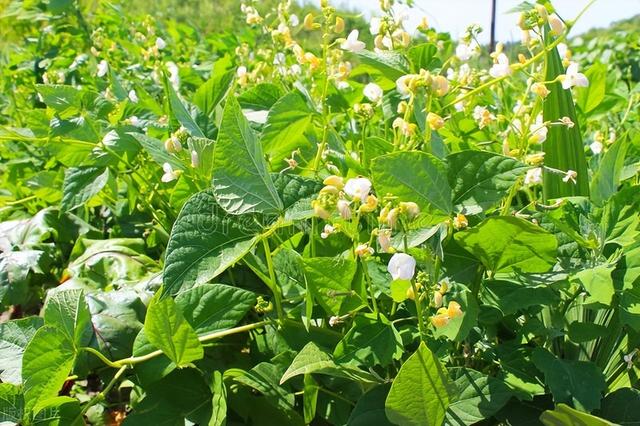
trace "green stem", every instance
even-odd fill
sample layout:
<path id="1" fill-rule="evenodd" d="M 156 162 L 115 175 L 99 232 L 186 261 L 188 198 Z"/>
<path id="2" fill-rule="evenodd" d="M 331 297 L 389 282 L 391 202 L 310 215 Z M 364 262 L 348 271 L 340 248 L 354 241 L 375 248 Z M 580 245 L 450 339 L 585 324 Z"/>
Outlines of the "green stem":
<path id="1" fill-rule="evenodd" d="M 116 373 L 109 383 L 105 386 L 103 390 L 92 398 L 82 409 L 78 417 L 84 416 L 90 407 L 94 405 L 104 399 L 109 392 L 120 378 L 129 367 L 128 365 L 122 365 Z"/>
<path id="2" fill-rule="evenodd" d="M 279 319 L 281 320 L 285 317 L 282 305 L 282 296 L 281 291 L 277 283 L 274 266 L 273 265 L 272 255 L 269 243 L 267 239 L 263 237 L 262 241 L 266 260 L 269 273 L 269 277 L 271 282 L 271 290 L 274 296 L 275 303 L 276 307 L 276 311 Z"/>

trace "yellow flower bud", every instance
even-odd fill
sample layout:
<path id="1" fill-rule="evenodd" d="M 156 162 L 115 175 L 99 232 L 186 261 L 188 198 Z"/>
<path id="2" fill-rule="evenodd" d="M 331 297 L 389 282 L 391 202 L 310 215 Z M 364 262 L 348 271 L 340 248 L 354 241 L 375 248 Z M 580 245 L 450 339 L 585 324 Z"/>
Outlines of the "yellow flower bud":
<path id="1" fill-rule="evenodd" d="M 449 318 L 453 319 L 463 315 L 463 312 L 460 305 L 456 302 L 455 301 L 451 301 L 448 306 L 447 311 Z"/>
<path id="2" fill-rule="evenodd" d="M 435 95 L 440 97 L 446 95 L 449 90 L 449 86 L 448 81 L 443 75 L 439 75 L 434 77 L 431 83 L 432 90 L 434 91 Z"/>
<path id="3" fill-rule="evenodd" d="M 334 31 L 337 33 L 341 33 L 344 31 L 345 27 L 345 22 L 343 18 L 339 16 L 337 17 L 336 18 L 336 23 L 335 21 Z"/>
<path id="4" fill-rule="evenodd" d="M 311 31 L 315 29 L 314 21 L 314 17 L 312 13 L 308 13 L 304 18 L 303 23 L 303 28 L 308 31 Z"/>
<path id="5" fill-rule="evenodd" d="M 416 217 L 420 213 L 420 209 L 418 205 L 414 202 L 400 202 L 399 207 L 400 211 L 406 214 L 409 219 L 412 219 Z"/>
<path id="6" fill-rule="evenodd" d="M 534 83 L 531 87 L 531 91 L 542 98 L 546 98 L 550 92 L 544 83 Z"/>
<path id="7" fill-rule="evenodd" d="M 341 176 L 331 175 L 324 179 L 323 184 L 332 186 L 340 190 L 344 187 L 344 180 Z"/>
<path id="8" fill-rule="evenodd" d="M 430 112 L 429 112 L 427 116 L 427 122 L 432 130 L 436 131 L 440 129 L 444 126 L 445 122 L 443 118 L 437 114 Z"/>
<path id="9" fill-rule="evenodd" d="M 378 199 L 373 195 L 368 195 L 365 203 L 364 203 L 359 207 L 359 211 L 362 213 L 368 213 L 374 211 L 377 207 L 378 203 Z"/>
<path id="10" fill-rule="evenodd" d="M 535 8 L 538 14 L 538 15 L 543 22 L 543 23 L 547 22 L 548 18 L 548 14 L 547 10 L 544 5 L 538 4 L 536 4 Z"/>
<path id="11" fill-rule="evenodd" d="M 458 230 L 466 228 L 468 225 L 468 221 L 465 215 L 458 213 L 454 219 L 453 222 L 454 228 Z"/>

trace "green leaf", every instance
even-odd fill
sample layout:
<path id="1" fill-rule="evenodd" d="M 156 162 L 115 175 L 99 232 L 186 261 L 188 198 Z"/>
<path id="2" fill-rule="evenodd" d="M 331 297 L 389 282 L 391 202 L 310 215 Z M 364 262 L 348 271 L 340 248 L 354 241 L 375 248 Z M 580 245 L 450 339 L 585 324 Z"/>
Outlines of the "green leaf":
<path id="1" fill-rule="evenodd" d="M 75 289 L 67 290 L 62 290 L 58 289 L 51 292 L 44 306 L 44 320 L 46 325 L 59 329 L 74 346 L 76 348 L 87 346 L 93 335 L 93 331 L 90 312 L 82 290 Z"/>
<path id="2" fill-rule="evenodd" d="M 303 258 L 304 272 L 308 287 L 310 288 L 315 299 L 323 308 L 328 313 L 334 315 L 340 315 L 353 310 L 363 305 L 363 301 L 352 287 L 352 283 L 357 267 L 356 262 L 352 260 L 348 259 L 328 257 Z"/>
<path id="3" fill-rule="evenodd" d="M 10 383 L 0 383 L 0 423 L 9 422 L 16 424 L 20 423 L 22 421 L 24 409 L 24 398 L 21 389 L 17 386 Z"/>
<path id="4" fill-rule="evenodd" d="M 297 203 L 301 202 L 310 204 L 311 198 L 317 194 L 324 185 L 318 180 L 312 179 L 297 175 L 281 173 L 274 173 L 272 176 L 275 188 L 283 202 L 284 209 L 288 209 L 295 206 Z"/>
<path id="5" fill-rule="evenodd" d="M 194 361 L 201 359 L 204 355 L 204 351 L 195 331 L 187 321 L 173 299 L 169 297 L 161 299 L 159 292 L 150 302 L 144 325 L 145 333 L 149 341 L 160 350 L 179 367 L 187 366 Z"/>
<path id="6" fill-rule="evenodd" d="M 371 167 L 374 186 L 379 199 L 388 194 L 392 194 L 398 197 L 400 201 L 411 201 L 417 203 L 422 211 L 448 214 L 452 212 L 451 189 L 447 180 L 447 171 L 444 163 L 432 155 L 421 152 L 413 151 L 409 152 L 396 152 L 375 158 Z"/>
<path id="7" fill-rule="evenodd" d="M 607 395 L 602 402 L 601 408 L 595 414 L 614 423 L 622 425 L 635 425 L 640 424 L 640 410 L 636 410 L 640 405 L 640 391 L 633 388 L 621 388 Z"/>
<path id="8" fill-rule="evenodd" d="M 237 216 L 227 214 L 217 203 L 213 195 L 213 190 L 209 189 L 194 195 L 184 206 L 174 224 L 168 245 L 164 271 L 164 280 L 167 294 L 175 294 L 196 285 L 208 282 L 242 258 L 253 246 L 260 229 L 253 221 L 240 221 Z"/>
<path id="9" fill-rule="evenodd" d="M 55 327 L 46 325 L 39 329 L 25 349 L 23 356 L 22 371 L 25 403 L 28 410 L 32 409 L 37 403 L 56 396 L 69 375 L 75 361 L 76 353 L 72 343 L 64 332 Z"/>
<path id="10" fill-rule="evenodd" d="M 293 377 L 300 375 L 313 373 L 351 379 L 366 383 L 374 383 L 378 381 L 370 374 L 356 368 L 345 366 L 340 366 L 334 362 L 330 355 L 323 351 L 314 342 L 308 342 L 297 355 L 280 380 L 281 385 Z"/>
<path id="11" fill-rule="evenodd" d="M 223 375 L 219 371 L 215 370 L 212 376 L 211 389 L 213 395 L 212 400 L 212 414 L 208 424 L 208 426 L 223 426 L 226 424 L 227 408 L 227 393 L 225 384 L 223 379 Z"/>
<path id="12" fill-rule="evenodd" d="M 432 43 L 423 43 L 416 46 L 411 47 L 408 52 L 408 56 L 411 62 L 413 71 L 417 73 L 422 69 L 428 70 L 432 70 L 442 65 L 439 58 L 436 57 L 438 50 L 437 46 Z"/>
<path id="13" fill-rule="evenodd" d="M 380 385 L 368 390 L 357 402 L 351 414 L 347 423 L 348 426 L 368 426 L 372 425 L 381 426 L 391 426 L 392 424 L 387 419 L 385 411 L 385 401 L 389 392 L 389 385 Z"/>
<path id="14" fill-rule="evenodd" d="M 446 415 L 446 425 L 471 425 L 490 418 L 502 408 L 513 395 L 511 389 L 502 381 L 493 377 L 487 376 L 477 371 L 466 368 L 454 368 L 448 371 L 459 393 L 449 406 Z"/>
<path id="15" fill-rule="evenodd" d="M 254 293 L 243 289 L 220 284 L 201 284 L 182 292 L 176 297 L 175 302 L 188 321 L 199 335 L 227 329 L 235 326 L 256 303 L 256 297 Z"/>
<path id="16" fill-rule="evenodd" d="M 0 325 L 0 358 L 3 362 L 0 366 L 0 380 L 5 383 L 11 383 L 17 385 L 22 383 L 21 374 L 23 353 L 26 347 L 33 337 L 38 329 L 43 325 L 43 320 L 39 317 L 28 317 L 23 319 L 9 321 Z"/>
<path id="17" fill-rule="evenodd" d="M 35 426 L 84 426 L 85 422 L 81 413 L 80 402 L 76 399 L 66 396 L 58 396 L 43 401 L 34 408 L 35 415 L 31 424 Z"/>
<path id="18" fill-rule="evenodd" d="M 216 198 L 219 204 L 223 209 L 232 214 L 241 214 L 251 212 L 274 213 L 282 211 L 283 207 L 265 163 L 260 143 L 243 115 L 235 98 L 231 97 L 226 102 L 220 131 L 214 149 L 213 172 L 213 185 Z"/>
<path id="19" fill-rule="evenodd" d="M 146 388 L 171 373 L 176 367 L 175 363 L 170 360 L 166 355 L 162 354 L 142 363 L 136 364 L 134 368 L 137 380 L 139 380 L 142 386 Z M 144 328 L 142 328 L 136 337 L 134 341 L 132 353 L 135 357 L 147 355 L 157 350 L 155 346 L 150 343 L 145 333 Z"/>
<path id="20" fill-rule="evenodd" d="M 166 74 L 164 74 L 163 82 L 165 92 L 168 99 L 171 112 L 181 125 L 189 132 L 191 136 L 204 138 L 206 136 L 189 113 L 175 91 L 172 85 L 168 80 Z"/>
<path id="21" fill-rule="evenodd" d="M 485 151 L 467 150 L 447 155 L 448 171 L 448 178 L 453 194 L 453 204 L 465 208 L 467 212 L 473 214 L 478 212 L 478 208 L 484 210 L 495 206 L 505 197 L 510 189 L 525 172 L 529 167 L 515 159 Z"/>
<path id="22" fill-rule="evenodd" d="M 275 166 L 276 170 L 286 165 L 283 160 L 291 156 L 291 152 L 308 142 L 304 141 L 304 135 L 312 122 L 315 112 L 308 104 L 302 95 L 298 92 L 293 91 L 287 94 L 278 100 L 271 108 L 268 115 L 266 124 L 263 130 L 261 142 L 265 153 L 269 158 L 271 163 Z"/>
<path id="23" fill-rule="evenodd" d="M 49 85 L 37 84 L 36 89 L 42 98 L 43 102 L 49 107 L 56 111 L 62 118 L 67 118 L 79 113 L 82 108 L 82 99 L 84 95 L 82 90 L 72 86 L 66 85 Z"/>
<path id="24" fill-rule="evenodd" d="M 63 197 L 61 203 L 61 209 L 64 211 L 70 211 L 86 203 L 101 191 L 108 181 L 109 175 L 109 169 L 100 167 L 74 167 L 66 170 L 63 186 Z"/>
<path id="25" fill-rule="evenodd" d="M 546 383 L 552 393 L 556 403 L 570 403 L 581 409 L 589 411 L 599 408 L 602 394 L 606 388 L 605 377 L 597 365 L 588 361 L 568 361 L 556 358 L 553 354 L 542 348 L 535 348 L 532 355 L 532 361 L 538 369 L 544 373 Z"/>
<path id="26" fill-rule="evenodd" d="M 584 269 L 575 274 L 574 277 L 577 281 L 581 283 L 585 290 L 589 293 L 590 297 L 585 300 L 585 303 L 597 302 L 606 306 L 610 306 L 615 292 L 614 284 L 611 274 L 614 268 L 613 266 L 605 265 L 600 265 L 596 267 L 588 269 Z"/>
<path id="27" fill-rule="evenodd" d="M 360 61 L 366 68 L 378 73 L 390 81 L 394 82 L 399 78 L 409 72 L 409 67 L 407 62 L 400 53 L 393 51 L 385 51 L 373 52 L 366 50 L 357 53 L 357 56 Z"/>
<path id="28" fill-rule="evenodd" d="M 582 343 L 594 340 L 598 338 L 606 336 L 608 333 L 608 328 L 601 325 L 590 323 L 584 323 L 577 321 L 575 321 L 568 325 L 567 333 L 571 341 L 578 343 Z"/>
<path id="29" fill-rule="evenodd" d="M 586 87 L 581 87 L 577 88 L 577 104 L 585 115 L 587 114 L 600 105 L 605 96 L 607 76 L 607 66 L 601 63 L 594 63 L 585 73 L 585 74 L 589 81 L 589 85 Z"/>
<path id="30" fill-rule="evenodd" d="M 378 365 L 387 366 L 395 360 L 399 360 L 403 353 L 403 349 L 401 337 L 394 327 L 381 313 L 379 316 L 372 315 L 356 316 L 352 327 L 334 349 L 334 358 L 337 363 L 360 365 L 371 367 Z"/>
<path id="31" fill-rule="evenodd" d="M 231 378 L 235 381 L 251 388 L 263 395 L 272 405 L 282 411 L 294 416 L 298 415 L 295 410 L 295 396 L 289 391 L 280 385 L 283 383 L 278 381 L 279 376 L 282 372 L 277 365 L 266 362 L 261 362 L 249 370 L 233 369 L 227 370 L 224 375 L 225 379 Z"/>
<path id="32" fill-rule="evenodd" d="M 494 272 L 547 272 L 556 261 L 557 241 L 553 235 L 540 227 L 520 218 L 502 216 L 488 218 L 478 225 L 465 231 L 456 233 L 454 238 L 463 248 L 476 256 L 484 265 L 487 269 Z"/>
<path id="33" fill-rule="evenodd" d="M 393 280 L 390 285 L 390 290 L 392 299 L 397 303 L 400 303 L 408 299 L 407 292 L 412 286 L 410 280 L 403 280 L 399 279 L 397 280 Z"/>
<path id="34" fill-rule="evenodd" d="M 402 426 L 441 426 L 443 422 L 451 400 L 447 375 L 445 370 L 438 360 L 422 341 L 417 351 L 409 357 L 401 367 L 392 384 L 385 406 L 387 418 L 393 423 Z"/>
<path id="35" fill-rule="evenodd" d="M 546 426 L 615 426 L 615 424 L 595 416 L 574 409 L 564 404 L 558 404 L 558 406 L 553 410 L 544 411 L 540 417 L 541 422 Z"/>
<path id="36" fill-rule="evenodd" d="M 543 194 L 545 200 L 568 196 L 589 196 L 588 171 L 580 127 L 573 101 L 571 90 L 565 90 L 559 81 L 546 85 L 550 92 L 543 102 L 543 121 L 549 123 L 557 122 L 564 117 L 568 117 L 575 124 L 571 129 L 566 126 L 549 126 L 547 137 L 543 145 L 544 152 L 543 187 Z M 546 52 L 546 81 L 555 81 L 558 76 L 565 72 L 557 47 Z M 550 171 L 547 167 L 565 172 L 569 170 L 577 171 L 576 184 L 562 181 L 564 176 Z M 553 39 L 549 34 L 548 24 L 545 29 L 545 45 L 549 45 Z"/>
<path id="37" fill-rule="evenodd" d="M 283 95 L 282 89 L 277 85 L 270 83 L 260 83 L 249 88 L 241 93 L 238 98 L 240 105 L 244 108 L 255 110 L 269 110 Z"/>
<path id="38" fill-rule="evenodd" d="M 604 155 L 600 164 L 596 170 L 591 183 L 591 199 L 596 205 L 601 206 L 618 191 L 618 186 L 620 182 L 626 154 L 629 145 L 625 136 L 612 145 Z"/>
<path id="39" fill-rule="evenodd" d="M 197 89 L 192 98 L 193 102 L 205 116 L 210 116 L 227 92 L 234 76 L 234 70 L 219 69 L 214 69 L 214 71 L 209 79 Z"/>

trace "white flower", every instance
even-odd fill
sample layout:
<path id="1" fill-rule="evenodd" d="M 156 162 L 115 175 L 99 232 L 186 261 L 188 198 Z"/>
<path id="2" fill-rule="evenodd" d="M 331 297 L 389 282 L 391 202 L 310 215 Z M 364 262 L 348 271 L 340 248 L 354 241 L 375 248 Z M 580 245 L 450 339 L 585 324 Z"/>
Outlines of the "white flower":
<path id="1" fill-rule="evenodd" d="M 496 59 L 496 63 L 490 68 L 489 73 L 492 77 L 497 78 L 506 76 L 511 74 L 512 71 L 509 65 L 509 59 L 504 53 L 500 53 Z"/>
<path id="2" fill-rule="evenodd" d="M 410 74 L 399 77 L 396 81 L 396 89 L 400 95 L 404 98 L 409 97 L 410 93 L 410 89 L 407 85 L 408 80 L 412 79 L 416 75 Z"/>
<path id="3" fill-rule="evenodd" d="M 245 76 L 247 73 L 247 68 L 244 66 L 239 66 L 236 72 L 236 76 L 240 78 Z"/>
<path id="4" fill-rule="evenodd" d="M 352 30 L 345 41 L 340 45 L 341 49 L 346 50 L 353 52 L 359 52 L 365 49 L 366 46 L 364 42 L 358 40 L 359 32 L 358 30 Z"/>
<path id="5" fill-rule="evenodd" d="M 391 275 L 394 280 L 411 280 L 415 273 L 415 269 L 416 263 L 415 259 L 411 256 L 407 254 L 403 253 L 397 253 L 392 256 L 389 262 L 388 267 L 388 271 Z"/>
<path id="6" fill-rule="evenodd" d="M 161 50 L 165 48 L 166 47 L 166 43 L 161 37 L 157 37 L 155 41 L 155 45 L 158 50 Z"/>
<path id="7" fill-rule="evenodd" d="M 293 75 L 300 75 L 302 71 L 302 68 L 297 64 L 293 64 L 290 68 L 290 73 Z"/>
<path id="8" fill-rule="evenodd" d="M 362 204 L 366 202 L 366 199 L 370 192 L 372 185 L 371 181 L 369 179 L 360 177 L 361 178 L 355 178 L 349 179 L 346 183 L 344 188 L 344 192 L 351 197 L 355 199 L 357 198 L 361 200 Z"/>
<path id="9" fill-rule="evenodd" d="M 557 50 L 559 54 L 562 59 L 567 59 L 568 47 L 565 43 L 559 43 L 557 46 Z"/>
<path id="10" fill-rule="evenodd" d="M 337 203 L 337 209 L 340 215 L 343 219 L 347 220 L 351 219 L 352 214 L 350 206 L 350 202 L 347 201 L 343 199 L 339 199 Z"/>
<path id="11" fill-rule="evenodd" d="M 162 167 L 164 172 L 164 173 L 161 179 L 162 182 L 167 183 L 172 181 L 178 178 L 179 174 L 179 172 L 178 171 L 174 171 L 171 165 L 170 164 L 165 162 Z"/>
<path id="12" fill-rule="evenodd" d="M 278 52 L 274 57 L 273 65 L 284 65 L 286 62 L 286 55 L 282 52 Z"/>
<path id="13" fill-rule="evenodd" d="M 381 21 L 381 19 L 377 17 L 372 17 L 370 21 L 370 27 L 369 25 L 370 33 L 373 35 L 378 35 L 380 31 Z"/>
<path id="14" fill-rule="evenodd" d="M 564 32 L 565 26 L 561 19 L 556 15 L 555 14 L 550 16 L 549 16 L 548 20 L 549 26 L 550 24 L 552 34 L 559 35 L 563 33 Z"/>
<path id="15" fill-rule="evenodd" d="M 574 86 L 581 87 L 585 87 L 589 85 L 589 82 L 587 78 L 584 74 L 578 72 L 578 64 L 574 62 L 571 62 L 567 69 L 566 74 L 560 75 L 559 77 L 562 83 L 562 87 L 565 89 L 569 89 Z"/>
<path id="16" fill-rule="evenodd" d="M 542 168 L 538 167 L 537 168 L 533 168 L 528 170 L 526 173 L 524 181 L 525 185 L 529 185 L 538 184 L 542 182 Z"/>
<path id="17" fill-rule="evenodd" d="M 129 100 L 133 103 L 138 103 L 139 99 L 135 90 L 130 90 L 128 94 L 128 96 Z"/>
<path id="18" fill-rule="evenodd" d="M 571 181 L 574 184 L 576 184 L 577 172 L 573 170 L 568 170 L 562 180 L 564 181 L 562 182 L 567 182 Z"/>
<path id="19" fill-rule="evenodd" d="M 341 91 L 345 91 L 349 90 L 351 86 L 349 84 L 347 81 L 338 81 L 336 84 L 337 89 Z"/>
<path id="20" fill-rule="evenodd" d="M 378 231 L 378 242 L 382 251 L 387 253 L 390 252 L 391 246 L 391 230 L 387 229 L 383 229 Z"/>
<path id="21" fill-rule="evenodd" d="M 466 61 L 470 59 L 477 51 L 477 47 L 472 45 L 462 42 L 457 45 L 456 50 L 456 56 L 462 61 Z"/>
<path id="22" fill-rule="evenodd" d="M 323 231 L 321 233 L 321 238 L 324 239 L 328 238 L 329 235 L 333 233 L 334 233 L 335 229 L 332 225 L 328 224 L 327 223 L 324 227 Z"/>
<path id="23" fill-rule="evenodd" d="M 544 124 L 542 115 L 538 115 L 535 122 L 531 125 L 529 129 L 531 133 L 531 138 L 533 143 L 541 143 L 545 141 L 548 133 L 548 127 Z"/>
<path id="24" fill-rule="evenodd" d="M 373 248 L 369 247 L 368 243 L 362 243 L 364 244 L 359 244 L 355 249 L 355 254 L 359 257 L 366 257 L 374 253 L 374 252 Z"/>
<path id="25" fill-rule="evenodd" d="M 197 152 L 198 151 L 192 150 L 191 153 L 191 164 L 193 168 L 194 168 L 198 167 L 200 163 L 199 160 L 199 156 Z"/>
<path id="26" fill-rule="evenodd" d="M 299 20 L 298 16 L 296 14 L 292 14 L 289 18 L 289 26 L 290 24 L 293 28 L 294 27 L 298 26 L 300 21 Z"/>
<path id="27" fill-rule="evenodd" d="M 169 72 L 169 80 L 175 90 L 179 90 L 178 89 L 180 85 L 179 68 L 174 62 L 170 61 L 166 63 L 166 67 Z"/>
<path id="28" fill-rule="evenodd" d="M 369 83 L 364 87 L 363 92 L 364 96 L 373 103 L 378 103 L 381 99 L 383 95 L 383 91 L 381 87 L 374 83 Z"/>
<path id="29" fill-rule="evenodd" d="M 143 125 L 142 121 L 136 116 L 135 115 L 128 118 L 129 125 L 130 124 L 136 127 L 142 127 Z"/>
<path id="30" fill-rule="evenodd" d="M 598 141 L 595 141 L 589 145 L 590 148 L 594 155 L 598 155 L 602 152 L 603 148 L 603 144 L 602 143 Z"/>
<path id="31" fill-rule="evenodd" d="M 107 73 L 109 69 L 109 68 L 108 64 L 106 60 L 101 60 L 98 65 L 97 70 L 97 77 L 104 77 Z"/>

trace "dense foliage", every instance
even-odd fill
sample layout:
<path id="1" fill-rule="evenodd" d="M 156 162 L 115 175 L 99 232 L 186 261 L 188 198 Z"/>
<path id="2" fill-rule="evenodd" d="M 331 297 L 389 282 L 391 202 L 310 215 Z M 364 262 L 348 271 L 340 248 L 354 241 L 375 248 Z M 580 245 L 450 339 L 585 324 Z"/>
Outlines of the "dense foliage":
<path id="1" fill-rule="evenodd" d="M 120 424 L 277 425 L 442 425 L 498 424 L 593 425 L 640 423 L 638 380 L 640 337 L 640 163 L 638 33 L 624 28 L 568 39 L 574 21 L 560 19 L 546 0 L 518 6 L 523 43 L 486 52 L 476 41 L 479 28 L 472 25 L 458 43 L 423 22 L 412 36 L 404 30 L 405 11 L 392 1 L 383 1 L 366 38 L 324 0 L 315 14 L 297 17 L 286 0 L 268 11 L 238 4 L 244 26 L 206 35 L 185 23 L 137 16 L 125 6 L 102 4 L 81 5 L 71 0 L 15 1 L 4 7 L 0 67 L 0 423 L 32 425 Z"/>

